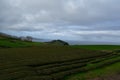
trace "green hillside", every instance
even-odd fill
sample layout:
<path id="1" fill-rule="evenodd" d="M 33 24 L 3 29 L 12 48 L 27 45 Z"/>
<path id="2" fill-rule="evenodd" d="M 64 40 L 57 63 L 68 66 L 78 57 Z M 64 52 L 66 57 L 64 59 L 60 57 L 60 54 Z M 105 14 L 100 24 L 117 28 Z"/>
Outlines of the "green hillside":
<path id="1" fill-rule="evenodd" d="M 38 42 L 40 43 L 36 42 L 24 41 L 23 41 L 18 38 L 13 37 L 9 35 L 3 34 L 1 35 L 0 33 L 0 48 L 9 48 L 22 47 L 26 47 L 35 46 L 39 46 L 43 43 Z"/>

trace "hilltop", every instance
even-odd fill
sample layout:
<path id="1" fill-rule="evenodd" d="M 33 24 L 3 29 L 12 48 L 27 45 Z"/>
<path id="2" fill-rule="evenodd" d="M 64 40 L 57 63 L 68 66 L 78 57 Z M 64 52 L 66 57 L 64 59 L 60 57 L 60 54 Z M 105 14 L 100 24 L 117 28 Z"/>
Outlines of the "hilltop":
<path id="1" fill-rule="evenodd" d="M 55 45 L 59 45 L 63 46 L 67 45 L 68 47 L 69 43 L 66 42 L 61 40 L 53 40 L 49 42 L 45 42 L 48 44 Z"/>

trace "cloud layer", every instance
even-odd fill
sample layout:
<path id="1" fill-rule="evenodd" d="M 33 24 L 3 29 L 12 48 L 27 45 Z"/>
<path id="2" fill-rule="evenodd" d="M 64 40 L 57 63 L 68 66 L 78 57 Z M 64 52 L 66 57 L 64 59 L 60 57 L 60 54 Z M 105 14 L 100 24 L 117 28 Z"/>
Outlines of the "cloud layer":
<path id="1" fill-rule="evenodd" d="M 46 38 L 59 39 L 87 40 L 91 40 L 95 41 L 99 40 L 104 41 L 113 41 L 115 38 L 115 41 L 119 41 L 120 39 L 120 34 L 119 36 L 120 30 L 120 6 L 119 8 L 120 1 L 118 0 L 0 0 L 0 31 L 6 32 L 11 34 L 20 35 L 18 36 L 29 35 L 34 36 L 40 38 Z"/>

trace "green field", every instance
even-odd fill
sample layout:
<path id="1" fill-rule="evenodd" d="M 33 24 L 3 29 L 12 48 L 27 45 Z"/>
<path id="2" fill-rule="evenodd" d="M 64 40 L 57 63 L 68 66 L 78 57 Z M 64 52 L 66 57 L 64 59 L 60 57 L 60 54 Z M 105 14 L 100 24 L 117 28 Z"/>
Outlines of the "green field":
<path id="1" fill-rule="evenodd" d="M 102 77 L 111 75 L 115 74 L 120 73 L 119 66 L 120 68 L 120 46 L 114 45 L 77 45 L 67 46 L 53 45 L 35 42 L 23 41 L 16 39 L 15 40 L 13 39 L 0 37 L 0 80 L 85 80 L 92 79 L 98 77 Z"/>
<path id="2" fill-rule="evenodd" d="M 39 46 L 44 43 L 33 42 L 23 41 L 18 40 L 6 39 L 0 39 L 0 48 L 11 48 L 24 47 L 28 47 L 35 46 Z"/>
<path id="3" fill-rule="evenodd" d="M 35 47 L 23 48 L 1 48 L 0 51 L 0 80 L 61 80 L 68 79 L 72 80 L 73 76 L 72 78 L 71 75 L 77 76 L 81 77 L 81 72 L 92 71 L 95 69 L 98 69 L 104 67 L 109 66 L 115 63 L 119 63 L 117 62 L 120 61 L 120 55 L 119 53 L 109 52 L 111 53 L 97 51 L 95 50 L 89 50 L 77 48 L 69 46 L 48 46 L 44 45 L 44 46 Z M 68 78 L 69 75 L 70 77 Z"/>
<path id="4" fill-rule="evenodd" d="M 120 45 L 73 45 L 72 47 L 85 49 L 94 50 L 111 50 L 120 49 Z"/>
<path id="5" fill-rule="evenodd" d="M 99 69 L 92 70 L 84 73 L 79 73 L 80 74 L 72 75 L 72 76 L 66 77 L 66 80 L 93 80 L 94 79 L 96 80 L 97 78 L 102 78 L 100 80 L 106 77 L 109 77 L 114 75 L 116 75 L 120 73 L 120 69 L 119 69 L 120 68 L 120 62 L 117 62 L 117 63 L 108 66 L 107 67 L 99 68 Z M 104 80 L 106 80 L 106 79 L 104 79 Z M 108 78 L 107 80 L 109 80 Z M 115 79 L 112 79 L 115 80 Z M 110 80 L 112 80 L 110 79 Z M 96 79 L 95 78 L 96 78 Z"/>

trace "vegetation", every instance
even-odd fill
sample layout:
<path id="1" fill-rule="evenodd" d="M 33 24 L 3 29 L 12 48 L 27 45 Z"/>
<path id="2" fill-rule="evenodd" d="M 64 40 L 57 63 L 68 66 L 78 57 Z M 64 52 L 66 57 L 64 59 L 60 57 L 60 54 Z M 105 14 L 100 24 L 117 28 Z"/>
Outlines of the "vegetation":
<path id="1" fill-rule="evenodd" d="M 28 36 L 26 37 L 27 39 L 25 41 L 21 40 L 22 39 L 14 36 L 11 36 L 6 34 L 0 33 L 0 48 L 11 48 L 24 47 L 30 47 L 35 46 L 39 46 L 43 43 L 38 42 L 40 43 L 36 42 L 31 42 L 32 38 Z"/>
<path id="2" fill-rule="evenodd" d="M 115 74 L 120 72 L 119 68 L 120 66 L 120 49 L 119 51 L 120 46 L 110 45 L 81 45 L 68 46 L 69 44 L 63 41 L 59 40 L 55 40 L 48 43 L 44 43 L 32 42 L 31 41 L 32 38 L 28 36 L 29 41 L 23 40 L 20 39 L 16 37 L 12 37 L 8 35 L 4 36 L 4 34 L 3 33 L 0 37 L 0 80 L 86 80 L 91 79 L 98 77 L 103 77 L 108 75 L 112 75 L 111 73 Z"/>
<path id="3" fill-rule="evenodd" d="M 32 46 L 30 47 L 35 46 L 39 46 L 43 43 L 33 42 L 24 41 L 16 40 L 10 40 L 4 39 L 0 39 L 0 47 L 3 48 L 10 48 L 23 47 L 28 47 Z"/>
<path id="4" fill-rule="evenodd" d="M 81 73 L 67 77 L 66 80 L 94 80 L 98 79 L 102 80 L 100 79 L 109 80 L 117 80 L 115 78 L 113 79 L 108 78 L 110 79 L 106 79 L 106 77 L 115 76 L 113 75 L 118 75 L 120 72 L 120 68 L 119 70 L 120 66 L 120 62 L 116 62 L 116 63 L 109 65 L 105 66 L 107 67 L 103 67 L 93 70 L 91 70 L 87 72 L 83 73 Z"/>
<path id="5" fill-rule="evenodd" d="M 94 50 L 111 50 L 120 49 L 120 45 L 73 45 L 72 47 L 85 49 Z"/>
<path id="6" fill-rule="evenodd" d="M 45 76 L 45 77 L 49 75 L 48 74 L 52 75 L 48 77 L 58 78 L 59 77 L 54 77 L 55 75 L 57 76 L 60 72 L 59 76 L 61 73 L 61 72 L 68 71 L 72 69 L 73 68 L 78 68 L 86 65 L 80 62 L 84 61 L 82 60 L 83 58 L 85 63 L 94 57 L 105 55 L 107 55 L 110 53 L 101 53 L 97 51 L 85 50 L 78 49 L 76 48 L 72 48 L 68 46 L 63 46 L 65 47 L 59 46 L 41 46 L 38 48 L 39 47 L 25 48 L 12 48 L 0 49 L 0 64 L 1 62 L 0 71 L 0 79 L 3 80 L 10 80 L 18 78 L 22 80 L 24 80 L 21 78 L 31 77 L 32 74 L 32 77 L 36 77 L 36 76 L 40 78 Z M 55 74 L 56 72 L 57 74 Z M 33 80 L 35 80 L 34 78 Z M 78 64 L 79 63 L 81 64 Z M 44 73 L 41 73 L 42 72 Z"/>
<path id="7" fill-rule="evenodd" d="M 120 54 L 112 52 L 102 52 L 98 51 L 90 50 L 75 48 L 68 46 L 48 46 L 44 45 L 44 46 L 35 47 L 25 48 L 12 48 L 0 49 L 0 71 L 0 79 L 3 80 L 63 80 L 66 76 L 70 76 L 70 75 L 82 72 L 90 71 L 95 69 L 100 68 L 105 66 L 109 66 L 110 64 L 117 63 L 119 60 L 120 62 Z"/>
<path id="8" fill-rule="evenodd" d="M 54 41 L 46 42 L 46 44 L 51 45 L 62 45 L 60 46 L 68 45 L 66 46 L 70 45 L 66 42 L 61 40 L 52 40 Z"/>

